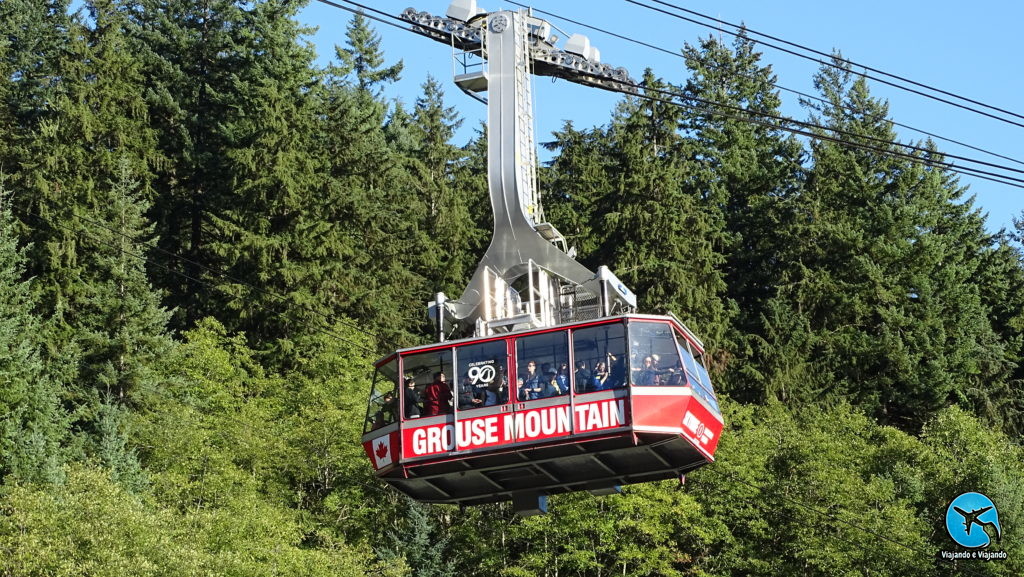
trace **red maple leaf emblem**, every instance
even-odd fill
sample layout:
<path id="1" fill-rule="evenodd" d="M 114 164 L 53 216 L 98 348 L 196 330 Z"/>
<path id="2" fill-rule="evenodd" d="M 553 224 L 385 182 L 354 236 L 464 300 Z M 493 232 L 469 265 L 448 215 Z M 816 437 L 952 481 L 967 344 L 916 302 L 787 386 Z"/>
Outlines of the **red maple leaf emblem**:
<path id="1" fill-rule="evenodd" d="M 389 447 L 382 441 L 378 443 L 375 453 L 378 459 L 382 459 L 387 456 L 389 451 Z"/>

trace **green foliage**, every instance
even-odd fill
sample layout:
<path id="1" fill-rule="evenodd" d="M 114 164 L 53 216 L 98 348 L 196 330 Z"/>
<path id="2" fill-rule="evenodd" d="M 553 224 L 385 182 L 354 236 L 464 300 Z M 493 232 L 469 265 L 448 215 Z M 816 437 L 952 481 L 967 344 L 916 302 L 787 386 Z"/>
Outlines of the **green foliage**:
<path id="1" fill-rule="evenodd" d="M 25 135 L 24 131 L 38 128 L 41 120 L 51 113 L 46 105 L 56 92 L 58 81 L 61 75 L 61 51 L 66 45 L 72 20 L 68 13 L 69 2 L 65 0 L 9 0 L 0 5 L 0 36 L 3 40 L 3 76 L 2 81 L 6 88 L 3 95 L 5 111 L 21 130 L 15 135 L 21 137 Z"/>
<path id="2" fill-rule="evenodd" d="M 975 276 L 982 302 L 987 307 L 991 325 L 999 336 L 1010 373 L 1004 382 L 989 383 L 987 395 L 977 395 L 979 402 L 976 408 L 991 421 L 1002 426 L 1004 430 L 1019 435 L 1024 429 L 1024 400 L 1020 397 L 1024 388 L 1024 292 L 1018 289 L 1024 285 L 1024 254 L 1019 245 L 1013 245 L 1014 236 L 1000 236 L 995 247 L 982 253 L 982 261 Z M 1016 242 L 1020 242 L 1024 226 L 1024 219 L 1017 222 Z"/>
<path id="3" fill-rule="evenodd" d="M 142 94 L 141 63 L 127 46 L 125 17 L 110 0 L 88 2 L 89 25 L 67 15 L 65 5 L 52 3 L 41 13 L 29 12 L 24 15 L 58 24 L 53 31 L 34 39 L 36 21 L 21 21 L 24 44 L 39 48 L 60 34 L 61 48 L 37 55 L 42 61 L 17 60 L 15 69 L 26 66 L 36 72 L 17 73 L 14 92 L 26 97 L 40 90 L 47 100 L 39 115 L 23 115 L 15 105 L 7 109 L 19 123 L 15 139 L 12 181 L 17 184 L 16 210 L 26 226 L 24 237 L 29 244 L 26 272 L 34 277 L 35 309 L 47 322 L 41 325 L 42 359 L 52 377 L 67 384 L 60 396 L 71 416 L 75 434 L 72 453 L 94 457 L 102 444 L 106 453 L 124 442 L 102 437 L 119 433 L 114 425 L 99 433 L 103 403 L 126 403 L 139 387 L 153 385 L 156 362 L 171 343 L 164 330 L 167 317 L 149 283 L 144 265 L 145 249 L 136 248 L 152 236 L 144 214 L 147 209 L 149 166 L 159 161 L 154 149 L 156 138 Z M 46 82 L 34 73 L 53 75 Z M 110 462 L 132 459 L 129 453 Z"/>
<path id="4" fill-rule="evenodd" d="M 794 198 L 797 217 L 786 234 L 798 239 L 781 266 L 775 295 L 765 302 L 759 325 L 747 339 L 753 353 L 754 365 L 741 370 L 740 375 L 759 381 L 760 389 L 788 402 L 836 402 L 843 399 L 865 408 L 884 421 L 913 431 L 949 402 L 971 407 L 979 414 L 992 414 L 990 407 L 1014 403 L 1004 384 L 1010 369 L 1003 341 L 990 321 L 978 282 L 991 241 L 978 214 L 953 176 L 928 163 L 942 156 L 925 142 L 916 162 L 820 139 L 811 141 L 813 166 L 801 194 Z M 859 142 L 893 142 L 895 138 L 885 104 L 872 98 L 864 81 L 841 69 L 826 68 L 815 78 L 827 104 L 817 105 L 812 119 Z"/>
<path id="5" fill-rule="evenodd" d="M 474 225 L 470 210 L 474 191 L 457 177 L 459 166 L 465 162 L 463 151 L 453 145 L 451 141 L 462 122 L 454 108 L 445 106 L 443 89 L 436 79 L 429 77 L 423 85 L 423 96 L 417 99 L 408 127 L 409 161 L 407 165 L 408 178 L 405 192 L 427 208 L 418 228 L 425 233 L 425 244 L 406 266 L 415 270 L 420 267 L 430 289 L 444 291 L 450 294 L 458 294 L 468 281 L 476 266 L 478 251 L 484 243 L 484 236 Z"/>
<path id="6" fill-rule="evenodd" d="M 182 512 L 126 492 L 101 471 L 76 466 L 68 471 L 66 484 L 49 491 L 25 486 L 8 486 L 0 513 L 0 571 L 13 577 L 34 575 L 89 576 L 211 575 L 238 576 L 269 572 L 282 575 L 325 576 L 329 575 L 364 576 L 366 567 L 360 555 L 327 542 L 314 551 L 302 546 L 302 535 L 291 513 L 255 500 L 232 500 L 214 511 Z"/>
<path id="7" fill-rule="evenodd" d="M 741 399 L 759 398 L 769 385 L 758 372 L 758 363 L 747 356 L 758 339 L 761 317 L 767 313 L 767 302 L 786 281 L 795 262 L 793 252 L 799 243 L 794 200 L 799 197 L 804 169 L 801 164 L 803 148 L 793 136 L 766 125 L 763 120 L 780 115 L 781 104 L 771 66 L 763 64 L 753 42 L 744 35 L 738 36 L 731 50 L 714 37 L 702 40 L 698 46 L 687 45 L 683 52 L 692 74 L 682 93 L 692 101 L 697 113 L 683 119 L 682 126 L 693 139 L 694 187 L 697 194 L 719 210 L 714 213 L 723 228 L 713 248 L 723 253 L 722 268 L 727 286 L 726 296 L 733 309 L 728 340 L 733 346 L 721 346 L 716 354 L 726 374 L 719 386 Z"/>
<path id="8" fill-rule="evenodd" d="M 161 507 L 176 511 L 198 527 L 197 540 L 228 574 L 246 574 L 284 562 L 280 570 L 288 574 L 316 574 L 340 568 L 346 574 L 363 574 L 355 568 L 365 566 L 365 552 L 346 544 L 346 531 L 353 535 L 350 542 L 359 543 L 357 528 L 323 523 L 332 512 L 324 497 L 368 480 L 359 446 L 353 443 L 365 407 L 341 403 L 338 399 L 355 397 L 349 390 L 367 382 L 351 378 L 352 366 L 365 367 L 366 358 L 351 356 L 347 347 L 321 345 L 323 353 L 311 353 L 301 370 L 285 378 L 265 371 L 242 336 L 229 336 L 221 324 L 208 319 L 186 334 L 186 342 L 177 348 L 171 363 L 177 372 L 168 391 L 147 397 L 138 421 L 138 441 L 154 497 Z M 285 555 L 280 561 L 275 552 L 283 546 Z"/>
<path id="9" fill-rule="evenodd" d="M 82 352 L 82 366 L 78 377 L 101 396 L 124 403 L 141 389 L 159 386 L 159 361 L 172 345 L 165 328 L 170 315 L 161 307 L 158 294 L 153 291 L 146 274 L 145 261 L 153 227 L 145 218 L 147 204 L 140 198 L 139 183 L 134 178 L 127 161 L 123 159 L 117 179 L 108 183 L 109 194 L 90 217 L 91 232 L 82 244 L 91 249 L 83 258 L 83 302 L 78 305 L 77 323 L 80 335 L 76 341 Z"/>
<path id="10" fill-rule="evenodd" d="M 36 288 L 44 314 L 55 316 L 57 331 L 76 332 L 89 281 L 86 260 L 95 247 L 88 236 L 95 226 L 82 218 L 96 218 L 97 207 L 108 208 L 113 183 L 120 181 L 125 170 L 138 180 L 136 194 L 148 200 L 149 165 L 156 162 L 154 130 L 148 125 L 148 112 L 144 102 L 140 62 L 127 47 L 123 17 L 108 0 L 88 3 L 94 27 L 89 28 L 72 18 L 63 29 L 63 49 L 53 51 L 53 73 L 61 78 L 52 88 L 37 124 L 20 127 L 12 180 L 26 193 L 16 199 L 17 212 L 30 230 L 27 236 L 32 245 L 28 272 L 39 279 Z M 68 334 L 55 334 L 55 348 L 62 348 L 70 340 Z M 46 226 L 32 217 L 43 218 L 50 225 Z"/>
<path id="11" fill-rule="evenodd" d="M 421 268 L 410 266 L 423 252 L 428 237 L 421 226 L 425 219 L 426 207 L 415 199 L 409 187 L 405 153 L 414 145 L 408 129 L 411 118 L 400 103 L 390 104 L 379 95 L 383 87 L 397 79 L 399 64 L 383 67 L 383 55 L 365 18 L 355 17 L 348 29 L 347 46 L 336 50 L 339 62 L 327 66 L 320 94 L 321 119 L 319 146 L 327 164 L 328 178 L 322 193 L 330 210 L 322 218 L 338 228 L 341 239 L 338 260 L 340 266 L 337 291 L 343 314 L 378 330 L 387 340 L 410 344 L 418 340 L 419 327 L 425 328 L 422 294 L 431 294 Z"/>
<path id="12" fill-rule="evenodd" d="M 156 391 L 144 401 L 148 408 L 139 423 L 139 444 L 147 449 L 142 452 L 142 458 L 151 474 L 154 492 L 160 498 L 184 507 L 218 506 L 230 499 L 233 490 L 250 492 L 262 489 L 279 496 L 283 491 L 274 478 L 260 479 L 258 473 L 268 468 L 286 449 L 277 431 L 272 429 L 274 405 L 263 396 L 266 390 L 281 385 L 279 377 L 266 374 L 240 336 L 228 337 L 221 325 L 211 320 L 186 335 L 186 342 L 176 349 L 171 365 L 177 373 L 166 391 Z"/>
<path id="13" fill-rule="evenodd" d="M 933 142 L 918 143 L 915 162 L 884 153 L 899 148 L 886 105 L 847 70 L 826 67 L 814 78 L 825 103 L 808 105 L 822 136 L 803 142 L 745 118 L 779 113 L 773 70 L 743 35 L 730 47 L 713 38 L 682 48 L 690 78 L 678 87 L 645 74 L 652 100 L 627 97 L 601 127 L 562 126 L 547 145 L 554 155 L 540 175 L 547 215 L 591 267 L 607 264 L 640 295 L 642 311 L 678 313 L 705 341 L 728 424 L 713 464 L 676 481 L 629 486 L 614 498 L 574 494 L 552 497 L 550 515 L 521 520 L 507 503 L 463 510 L 413 503 L 376 480 L 359 443 L 372 363 L 381 352 L 429 338 L 422 304 L 439 290 L 456 295 L 475 267 L 490 230 L 485 129 L 463 146 L 452 141 L 462 121 L 433 77 L 405 102 L 384 95 L 401 73 L 365 16 L 353 17 L 334 61 L 320 69 L 296 15 L 302 4 L 281 0 L 91 0 L 74 16 L 65 0 L 0 2 L 0 472 L 0 575 L 548 575 L 1016 575 L 1024 573 L 1019 525 L 1024 521 L 1020 433 L 1024 424 L 1024 226 L 992 236 L 964 186 L 935 163 L 943 157 Z M 986 493 L 998 504 L 1009 561 L 967 566 L 938 563 L 935 552 L 952 547 L 943 522 L 948 501 L 965 490 Z M 883 150 L 854 149 L 824 137 L 838 134 Z M 657 88 L 681 91 L 687 107 L 671 106 Z"/>
<path id="14" fill-rule="evenodd" d="M 358 13 L 353 16 L 346 29 L 346 35 L 349 47 L 337 50 L 344 69 L 355 74 L 359 89 L 370 93 L 373 98 L 380 99 L 384 82 L 393 82 L 399 79 L 403 66 L 401 61 L 388 67 L 384 65 L 384 57 L 379 36 L 372 28 L 368 20 L 364 15 Z"/>
<path id="15" fill-rule="evenodd" d="M 886 575 L 928 574 L 934 547 L 928 543 L 928 529 L 901 487 L 886 477 L 888 471 L 913 470 L 920 466 L 920 451 L 906 445 L 912 440 L 893 430 L 880 427 L 845 407 L 827 411 L 808 409 L 794 416 L 775 404 L 764 409 L 736 415 L 737 434 L 722 448 L 708 490 L 715 516 L 729 527 L 742 549 L 725 553 L 736 569 L 757 574 L 793 573 L 805 569 L 812 574 L 830 575 L 863 572 Z M 738 497 L 746 505 L 732 508 Z M 772 552 L 768 555 L 756 555 L 757 550 Z"/>
<path id="16" fill-rule="evenodd" d="M 221 150 L 224 192 L 205 207 L 206 218 L 212 223 L 205 243 L 213 255 L 209 262 L 217 271 L 226 271 L 232 278 L 217 281 L 219 290 L 209 291 L 206 313 L 217 311 L 230 330 L 244 331 L 262 349 L 272 353 L 277 362 L 293 362 L 295 339 L 320 327 L 338 311 L 340 230 L 336 223 L 324 222 L 332 211 L 321 196 L 323 163 L 315 154 L 314 136 L 317 132 L 316 97 L 307 89 L 316 83 L 312 47 L 298 40 L 306 31 L 293 20 L 298 4 L 270 1 L 256 3 L 239 15 L 239 27 L 233 36 L 230 83 L 224 95 L 235 105 L 223 116 L 220 127 L 227 141 Z"/>
<path id="17" fill-rule="evenodd" d="M 152 215 L 157 227 L 160 250 L 154 257 L 158 265 L 155 276 L 157 285 L 168 291 L 168 304 L 176 312 L 175 325 L 181 327 L 202 317 L 210 301 L 209 287 L 202 282 L 208 271 L 202 267 L 215 262 L 209 250 L 210 216 L 222 205 L 232 186 L 232 176 L 225 166 L 231 138 L 227 131 L 228 120 L 235 117 L 233 96 L 240 96 L 233 88 L 235 71 L 244 74 L 239 37 L 244 20 L 244 9 L 234 0 L 193 1 L 166 3 L 159 0 L 124 0 L 119 2 L 127 16 L 125 34 L 130 50 L 139 57 L 146 84 L 144 95 L 151 126 L 157 133 L 156 151 L 163 161 L 154 167 L 153 187 L 155 194 Z M 172 253 L 189 259 L 171 258 Z"/>
<path id="18" fill-rule="evenodd" d="M 566 122 L 561 130 L 553 133 L 554 140 L 543 145 L 547 148 L 558 152 L 547 168 L 540 173 L 543 185 L 545 214 L 550 221 L 557 223 L 568 243 L 577 249 L 580 260 L 592 267 L 602 264 L 595 256 L 597 245 L 603 236 L 602 219 L 596 203 L 611 191 L 612 181 L 608 176 L 606 165 L 607 144 L 605 131 L 599 128 L 588 130 L 577 130 L 571 122 Z"/>
<path id="19" fill-rule="evenodd" d="M 114 483 L 103 472 L 93 469 L 76 467 L 67 471 L 67 481 L 61 486 L 48 490 L 24 486 L 7 486 L 0 521 L 0 549 L 5 553 L 0 559 L 0 567 L 5 575 L 161 575 L 184 574 L 197 569 L 194 557 L 189 554 L 187 540 L 176 546 L 178 532 L 169 516 L 148 509 L 143 502 Z"/>
<path id="20" fill-rule="evenodd" d="M 35 315 L 29 283 L 22 280 L 24 258 L 18 247 L 11 210 L 11 198 L 0 173 L 0 478 L 23 482 L 51 482 L 59 480 L 61 459 L 60 445 L 67 433 L 67 418 L 59 404 L 60 385 L 46 370 L 41 358 L 40 319 Z"/>
<path id="21" fill-rule="evenodd" d="M 387 563 L 402 563 L 410 568 L 410 575 L 417 577 L 451 577 L 458 574 L 455 570 L 455 560 L 447 555 L 449 540 L 436 526 L 427 507 L 417 503 L 405 497 L 401 502 L 406 511 L 405 518 L 407 522 L 385 532 L 387 544 L 378 551 L 378 555 Z"/>

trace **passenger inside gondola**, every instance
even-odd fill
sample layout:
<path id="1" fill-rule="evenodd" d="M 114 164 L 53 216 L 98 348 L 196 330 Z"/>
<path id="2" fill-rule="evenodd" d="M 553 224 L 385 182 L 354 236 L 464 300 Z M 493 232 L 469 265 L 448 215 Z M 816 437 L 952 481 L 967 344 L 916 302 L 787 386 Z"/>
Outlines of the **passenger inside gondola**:
<path id="1" fill-rule="evenodd" d="M 520 376 L 521 377 L 517 377 L 517 397 L 519 401 L 526 401 L 534 399 L 533 392 L 533 387 L 525 384 L 524 378 Z"/>
<path id="2" fill-rule="evenodd" d="M 640 386 L 651 386 L 659 384 L 658 379 L 659 377 L 653 363 L 653 359 L 649 354 L 642 359 L 640 366 L 634 369 L 634 384 Z"/>
<path id="3" fill-rule="evenodd" d="M 632 383 L 637 386 L 681 386 L 686 384 L 685 379 L 680 377 L 682 369 L 677 342 L 671 328 L 661 323 L 643 322 L 630 323 L 631 337 L 634 337 L 631 348 L 631 359 L 638 359 L 631 363 L 630 371 Z"/>
<path id="4" fill-rule="evenodd" d="M 557 380 L 557 375 L 554 371 L 550 371 L 542 381 L 540 389 L 537 398 L 549 398 L 561 395 Z"/>
<path id="5" fill-rule="evenodd" d="M 656 374 L 658 377 L 658 384 L 665 385 L 671 384 L 671 378 L 675 372 L 675 368 L 663 366 L 661 356 L 657 354 L 652 354 L 652 365 Z"/>
<path id="6" fill-rule="evenodd" d="M 560 396 L 567 393 L 571 383 L 567 334 L 562 331 L 555 331 L 521 337 L 516 339 L 516 354 L 518 359 L 527 364 L 519 366 L 518 376 L 523 376 L 529 397 L 521 400 L 530 400 Z M 559 371 L 564 365 L 565 371 L 560 377 Z"/>
<path id="7" fill-rule="evenodd" d="M 394 392 L 386 392 L 380 401 L 379 407 L 374 416 L 371 429 L 374 430 L 385 426 L 396 421 L 395 416 L 397 413 L 397 400 Z"/>
<path id="8" fill-rule="evenodd" d="M 478 393 L 477 388 L 470 377 L 466 376 L 460 382 L 458 386 L 458 406 L 459 410 L 466 410 L 482 406 L 484 401 Z"/>
<path id="9" fill-rule="evenodd" d="M 543 379 L 541 375 L 537 370 L 537 363 L 534 361 L 529 361 L 526 366 L 526 370 L 521 377 L 524 386 L 520 390 L 524 395 L 520 396 L 520 400 L 534 400 L 540 398 L 543 390 Z"/>
<path id="10" fill-rule="evenodd" d="M 497 376 L 491 383 L 488 388 L 489 391 L 497 392 L 497 403 L 493 404 L 502 404 L 507 403 L 509 399 L 508 378 L 504 364 L 499 364 L 497 368 Z"/>
<path id="11" fill-rule="evenodd" d="M 434 416 L 449 413 L 451 412 L 452 392 L 447 382 L 445 372 L 439 371 L 434 374 L 434 379 L 432 383 L 426 387 L 424 403 L 424 416 Z"/>
<path id="12" fill-rule="evenodd" d="M 494 368 L 494 373 L 484 374 L 487 372 L 479 368 L 470 368 L 470 375 L 476 374 L 476 378 L 470 377 L 472 385 L 474 398 L 480 401 L 482 401 L 474 406 L 483 406 L 483 402 L 485 398 L 487 389 L 492 381 L 498 377 L 497 369 L 492 361 L 484 366 Z"/>
<path id="13" fill-rule="evenodd" d="M 596 391 L 604 390 L 609 383 L 609 373 L 607 367 L 607 363 L 603 361 L 600 361 L 595 368 L 593 373 L 591 385 L 591 390 Z"/>
<path id="14" fill-rule="evenodd" d="M 617 379 L 615 364 L 618 359 L 626 356 L 625 345 L 626 341 L 624 325 L 619 324 L 583 328 L 573 331 L 572 337 L 575 366 L 576 370 L 573 374 L 574 386 L 577 393 L 591 393 L 616 388 L 626 383 L 624 367 L 620 366 L 620 373 Z"/>
<path id="15" fill-rule="evenodd" d="M 504 379 L 494 379 L 489 385 L 484 393 L 483 406 L 489 406 L 502 405 L 508 402 L 508 390 Z"/>
<path id="16" fill-rule="evenodd" d="M 585 361 L 580 360 L 575 363 L 575 370 L 573 376 L 574 381 L 576 385 L 576 392 L 579 393 L 590 392 L 593 388 L 593 384 L 591 380 L 591 374 L 587 369 L 587 365 Z"/>
<path id="17" fill-rule="evenodd" d="M 570 381 L 568 363 L 565 362 L 561 363 L 556 376 L 557 385 L 559 390 L 558 394 L 561 395 L 568 394 L 570 386 Z"/>
<path id="18" fill-rule="evenodd" d="M 399 390 L 402 386 L 397 372 L 398 360 L 394 358 L 380 365 L 374 379 L 373 386 L 368 405 L 364 427 L 364 433 L 376 429 L 389 425 L 397 421 L 400 415 Z"/>
<path id="19" fill-rule="evenodd" d="M 414 377 L 408 377 L 405 379 L 404 400 L 404 412 L 407 419 L 420 417 L 422 410 L 422 399 L 416 387 L 416 383 Z"/>
<path id="20" fill-rule="evenodd" d="M 660 357 L 657 353 L 644 357 L 643 363 L 634 383 L 639 386 L 657 386 L 670 384 L 671 381 L 670 376 L 676 371 L 671 368 L 662 368 L 660 365 Z"/>
<path id="21" fill-rule="evenodd" d="M 627 373 L 624 359 L 619 358 L 613 355 L 609 355 L 611 366 L 608 379 L 605 385 L 604 389 L 612 389 L 624 387 L 626 384 Z"/>

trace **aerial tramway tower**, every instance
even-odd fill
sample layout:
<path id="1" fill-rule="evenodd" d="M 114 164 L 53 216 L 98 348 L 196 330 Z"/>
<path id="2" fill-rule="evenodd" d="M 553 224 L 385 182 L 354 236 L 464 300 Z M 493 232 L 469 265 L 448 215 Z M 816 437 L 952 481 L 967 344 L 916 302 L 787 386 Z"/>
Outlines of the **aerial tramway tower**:
<path id="1" fill-rule="evenodd" d="M 449 300 L 442 294 L 429 306 L 441 340 L 450 329 L 461 336 L 482 336 L 631 312 L 636 309 L 636 296 L 604 266 L 594 273 L 567 255 L 565 239 L 552 224 L 545 222 L 536 181 L 537 164 L 531 87 L 533 74 L 558 77 L 595 87 L 632 91 L 634 85 L 626 70 L 600 63 L 599 53 L 584 36 L 575 35 L 559 50 L 550 24 L 525 12 L 504 11 L 487 14 L 478 10 L 474 0 L 454 1 L 444 18 L 409 8 L 402 14 L 419 32 L 452 46 L 459 71 L 454 80 L 462 90 L 482 100 L 478 93 L 487 92 L 488 122 L 488 182 L 494 221 L 492 242 L 459 300 Z"/>
<path id="2" fill-rule="evenodd" d="M 598 50 L 583 35 L 572 35 L 561 49 L 549 23 L 526 10 L 483 12 L 473 0 L 455 0 L 443 17 L 409 8 L 402 15 L 414 31 L 451 46 L 458 66 L 454 81 L 464 91 L 488 105 L 488 188 L 494 219 L 493 239 L 462 295 L 454 300 L 439 292 L 427 308 L 436 328 L 437 344 L 397 351 L 378 362 L 363 442 L 379 478 L 416 499 L 428 502 L 474 504 L 512 499 L 521 514 L 544 512 L 547 495 L 570 491 L 616 492 L 622 484 L 671 478 L 712 461 L 722 427 L 721 414 L 703 361 L 703 343 L 674 316 L 636 315 L 636 296 L 604 265 L 594 272 L 574 260 L 561 233 L 544 219 L 536 178 L 537 164 L 531 89 L 532 75 L 551 76 L 594 87 L 632 93 L 637 90 L 627 71 L 601 63 Z"/>

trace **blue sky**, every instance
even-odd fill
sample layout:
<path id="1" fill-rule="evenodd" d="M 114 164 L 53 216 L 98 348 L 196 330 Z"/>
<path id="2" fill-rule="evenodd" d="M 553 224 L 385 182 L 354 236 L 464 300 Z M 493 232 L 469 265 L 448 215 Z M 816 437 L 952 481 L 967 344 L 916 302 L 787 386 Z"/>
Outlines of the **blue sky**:
<path id="1" fill-rule="evenodd" d="M 1024 115 L 1020 97 L 1024 88 L 1019 66 L 1020 50 L 1016 27 L 1024 20 L 1024 3 L 1001 0 L 978 0 L 968 3 L 945 0 L 862 0 L 857 3 L 798 0 L 775 2 L 747 0 L 670 0 L 674 4 L 825 52 L 837 49 L 854 62 Z M 870 83 L 873 95 L 890 101 L 890 115 L 896 122 L 1024 161 L 1024 129 L 874 82 Z M 683 45 L 720 32 L 660 14 L 622 0 L 534 0 L 533 7 L 677 52 Z M 374 21 L 389 62 L 404 60 L 403 80 L 390 92 L 411 104 L 429 73 L 443 82 L 448 103 L 457 107 L 466 121 L 460 139 L 465 140 L 484 114 L 484 106 L 462 94 L 451 82 L 452 69 L 451 50 L 441 44 Z M 538 141 L 543 141 L 567 119 L 580 128 L 607 123 L 619 96 L 593 89 L 540 77 L 535 84 Z M 545 16 L 565 33 L 587 33 L 605 62 L 626 67 L 637 79 L 648 66 L 659 76 L 673 83 L 685 83 L 686 71 L 680 58 Z M 1024 214 L 1024 189 L 963 177 L 987 217 L 991 231 L 1011 226 L 1012 218 Z M 350 13 L 312 0 L 299 18 L 318 29 L 313 39 L 321 58 L 332 58 L 334 44 L 344 44 Z M 762 61 L 773 66 L 779 86 L 815 95 L 812 78 L 819 65 L 764 46 Z M 361 0 L 363 4 L 397 15 L 409 7 L 444 15 L 449 0 Z M 942 151 L 1023 169 L 1024 165 L 993 157 L 946 142 L 938 142 Z M 783 91 L 784 113 L 800 119 L 807 118 L 795 95 Z M 477 0 L 487 11 L 518 8 L 508 2 Z M 924 135 L 897 127 L 901 141 L 924 139 Z"/>

